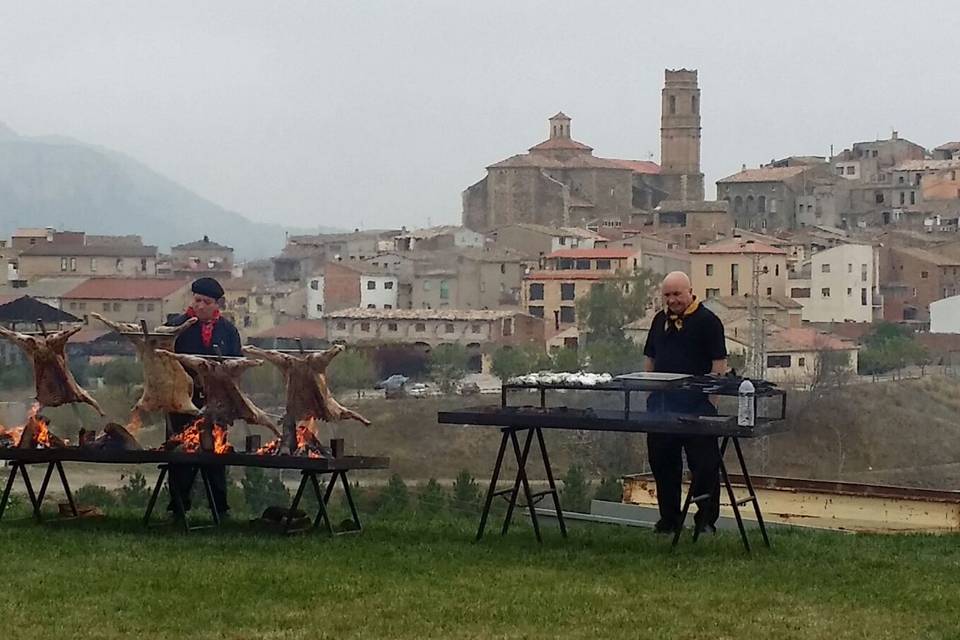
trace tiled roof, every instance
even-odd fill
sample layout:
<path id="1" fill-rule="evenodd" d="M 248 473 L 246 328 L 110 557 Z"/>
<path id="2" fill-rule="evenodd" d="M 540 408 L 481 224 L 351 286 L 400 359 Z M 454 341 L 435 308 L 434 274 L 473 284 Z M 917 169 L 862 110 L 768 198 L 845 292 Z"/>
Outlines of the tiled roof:
<path id="1" fill-rule="evenodd" d="M 784 352 L 834 350 L 852 350 L 857 348 L 856 344 L 833 335 L 805 327 L 783 328 L 776 325 L 768 325 L 766 333 L 764 346 L 767 353 Z"/>
<path id="2" fill-rule="evenodd" d="M 21 255 L 26 256 L 65 256 L 118 257 L 157 257 L 157 247 L 147 245 L 143 246 L 127 245 L 120 244 L 116 245 L 81 245 L 49 243 L 42 243 L 24 250 Z"/>
<path id="3" fill-rule="evenodd" d="M 267 329 L 252 336 L 256 338 L 270 338 L 293 339 L 299 338 L 322 339 L 326 338 L 326 326 L 324 320 L 306 319 L 298 319 Z"/>
<path id="4" fill-rule="evenodd" d="M 960 168 L 960 160 L 938 160 L 923 159 L 919 160 L 906 160 L 891 168 L 890 171 L 912 171 L 935 170 L 951 169 Z"/>
<path id="5" fill-rule="evenodd" d="M 752 169 L 747 169 L 717 181 L 719 183 L 741 183 L 764 182 L 777 182 L 797 176 L 810 169 L 810 166 L 794 166 L 790 167 L 771 167 Z"/>
<path id="6" fill-rule="evenodd" d="M 640 248 L 577 248 L 573 249 L 564 249 L 556 251 L 547 255 L 546 258 L 601 259 L 625 259 L 634 256 L 640 252 Z"/>
<path id="7" fill-rule="evenodd" d="M 559 119 L 571 120 L 570 119 L 570 117 L 565 114 L 561 111 L 556 114 L 550 118 L 550 120 Z"/>
<path id="8" fill-rule="evenodd" d="M 127 300 L 153 300 L 165 298 L 188 286 L 189 282 L 184 280 L 164 279 L 106 278 L 92 278 L 62 295 L 63 298 L 78 299 Z"/>
<path id="9" fill-rule="evenodd" d="M 650 161 L 620 159 L 606 159 L 632 171 L 639 174 L 661 174 L 661 168 L 657 163 Z"/>
<path id="10" fill-rule="evenodd" d="M 381 309 L 351 308 L 326 313 L 325 317 L 329 319 L 360 319 L 383 320 L 450 320 L 485 321 L 509 318 L 520 315 L 528 315 L 518 310 L 488 310 L 466 309 Z"/>
<path id="11" fill-rule="evenodd" d="M 204 250 L 233 251 L 232 247 L 226 246 L 210 240 L 207 238 L 204 239 L 177 245 L 171 247 L 171 250 L 177 250 L 181 251 L 188 250 Z"/>
<path id="12" fill-rule="evenodd" d="M 761 309 L 802 309 L 802 305 L 791 298 L 784 296 L 774 295 L 772 296 L 761 296 L 759 300 L 759 305 Z M 745 295 L 743 296 L 720 296 L 709 299 L 706 303 L 709 308 L 714 302 L 728 309 L 749 309 L 752 303 L 751 297 Z"/>
<path id="13" fill-rule="evenodd" d="M 581 153 L 561 160 L 545 154 L 519 154 L 489 166 L 486 168 L 517 168 L 574 169 L 578 168 L 587 169 L 601 169 L 630 170 L 615 161 L 596 157 L 585 153 Z"/>
<path id="14" fill-rule="evenodd" d="M 395 237 L 402 238 L 410 237 L 422 239 L 431 238 L 443 235 L 452 234 L 465 229 L 465 227 L 454 225 L 442 225 L 433 227 L 402 231 Z"/>
<path id="15" fill-rule="evenodd" d="M 960 151 L 960 141 L 956 141 L 952 142 L 948 142 L 935 148 L 935 150 L 952 151 Z"/>
<path id="16" fill-rule="evenodd" d="M 251 280 L 246 278 L 230 278 L 228 279 L 224 279 L 220 281 L 224 291 L 250 291 L 255 287 L 255 283 Z"/>
<path id="17" fill-rule="evenodd" d="M 524 280 L 594 280 L 611 279 L 619 277 L 619 274 L 610 271 L 592 270 L 541 270 L 537 271 L 532 271 L 524 275 Z"/>
<path id="18" fill-rule="evenodd" d="M 20 289 L 25 295 L 29 295 L 36 298 L 57 298 L 90 279 L 86 277 L 68 277 L 53 277 L 41 278 L 35 281 L 26 288 Z"/>
<path id="19" fill-rule="evenodd" d="M 701 201 L 665 200 L 659 203 L 657 209 L 663 212 L 727 212 L 730 204 L 726 201 Z"/>
<path id="20" fill-rule="evenodd" d="M 759 254 L 786 255 L 787 251 L 758 242 L 736 238 L 732 238 L 707 245 L 698 249 L 691 249 L 690 254 Z"/>
<path id="21" fill-rule="evenodd" d="M 540 143 L 530 148 L 529 151 L 533 152 L 555 150 L 567 150 L 592 151 L 592 148 L 587 145 L 574 140 L 570 138 L 561 138 L 551 138 Z"/>

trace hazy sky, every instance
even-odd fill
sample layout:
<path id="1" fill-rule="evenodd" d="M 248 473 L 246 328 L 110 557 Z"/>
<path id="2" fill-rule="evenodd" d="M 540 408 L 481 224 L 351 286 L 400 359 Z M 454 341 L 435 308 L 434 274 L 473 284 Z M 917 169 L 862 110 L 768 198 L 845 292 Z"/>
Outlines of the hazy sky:
<path id="1" fill-rule="evenodd" d="M 573 137 L 594 146 L 596 156 L 659 160 L 659 94 L 665 67 L 700 69 L 703 123 L 703 167 L 708 185 L 740 168 L 791 154 L 824 154 L 859 140 L 889 137 L 890 129 L 929 148 L 960 137 L 960 77 L 956 57 L 960 10 L 957 0 L 916 4 L 897 2 L 599 2 L 447 1 L 267 2 L 223 1 L 104 2 L 0 0 L 0 120 L 25 135 L 63 134 L 126 152 L 205 196 L 255 219 L 296 225 L 393 226 L 459 221 L 462 189 L 486 175 L 483 167 L 527 148 L 547 137 L 547 118 L 560 109 L 572 117 Z"/>

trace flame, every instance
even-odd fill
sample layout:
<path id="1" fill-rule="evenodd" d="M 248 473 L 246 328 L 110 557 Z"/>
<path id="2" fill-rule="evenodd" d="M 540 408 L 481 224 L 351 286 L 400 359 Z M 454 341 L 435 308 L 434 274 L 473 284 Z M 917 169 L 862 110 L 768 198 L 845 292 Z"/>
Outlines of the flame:
<path id="1" fill-rule="evenodd" d="M 34 415 L 27 420 L 34 422 L 36 426 L 36 430 L 32 446 L 39 448 L 49 448 L 54 447 L 48 427 L 49 423 L 46 419 L 38 417 Z"/>
<path id="2" fill-rule="evenodd" d="M 6 429 L 0 424 L 0 446 L 9 447 L 18 447 L 22 445 L 26 448 L 50 448 L 61 445 L 59 440 L 55 441 L 49 430 L 49 419 L 39 414 L 40 404 L 35 401 L 28 411 L 24 426 L 10 429 Z M 20 443 L 27 427 L 32 427 L 29 432 L 32 436 L 30 443 Z"/>
<path id="3" fill-rule="evenodd" d="M 255 453 L 258 455 L 275 455 L 278 453 L 280 446 L 280 438 L 277 438 L 272 441 L 267 443 L 259 448 Z"/>
<path id="4" fill-rule="evenodd" d="M 297 453 L 301 455 L 304 453 L 311 458 L 318 458 L 322 457 L 319 450 L 320 444 L 316 434 L 316 418 L 312 417 L 307 420 L 299 423 L 296 428 L 296 435 Z"/>
<path id="5" fill-rule="evenodd" d="M 201 451 L 201 432 L 205 419 L 200 417 L 179 433 L 171 437 L 167 442 L 168 448 L 177 448 L 184 453 L 196 453 Z M 218 454 L 224 454 L 234 452 L 234 446 L 228 442 L 228 428 L 222 425 L 214 424 L 212 430 L 214 444 L 213 453 Z"/>
<path id="6" fill-rule="evenodd" d="M 136 436 L 143 424 L 139 411 L 135 410 L 131 414 L 130 419 L 127 425 L 125 425 L 125 429 L 133 436 Z"/>
<path id="7" fill-rule="evenodd" d="M 16 447 L 18 444 L 22 435 L 23 427 L 19 427 L 8 429 L 0 425 L 0 447 Z"/>

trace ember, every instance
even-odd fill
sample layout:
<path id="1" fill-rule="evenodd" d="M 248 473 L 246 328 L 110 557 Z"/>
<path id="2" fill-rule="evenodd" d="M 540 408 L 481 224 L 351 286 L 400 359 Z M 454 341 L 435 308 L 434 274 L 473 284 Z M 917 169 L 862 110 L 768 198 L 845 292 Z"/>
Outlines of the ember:
<path id="1" fill-rule="evenodd" d="M 228 442 L 228 428 L 215 423 L 211 428 L 212 440 L 212 448 L 208 442 L 204 448 L 204 431 L 206 424 L 204 417 L 195 421 L 178 434 L 174 435 L 162 447 L 167 450 L 177 450 L 187 453 L 195 453 L 206 450 L 218 454 L 225 454 L 234 452 L 234 446 Z"/>
<path id="2" fill-rule="evenodd" d="M 256 455 L 278 455 L 280 448 L 280 438 L 277 438 L 272 441 L 268 443 L 256 450 Z"/>
<path id="3" fill-rule="evenodd" d="M 330 457 L 330 450 L 322 445 L 316 435 L 315 430 L 316 419 L 311 418 L 296 425 L 296 449 L 293 455 L 306 456 L 312 458 L 319 458 Z"/>

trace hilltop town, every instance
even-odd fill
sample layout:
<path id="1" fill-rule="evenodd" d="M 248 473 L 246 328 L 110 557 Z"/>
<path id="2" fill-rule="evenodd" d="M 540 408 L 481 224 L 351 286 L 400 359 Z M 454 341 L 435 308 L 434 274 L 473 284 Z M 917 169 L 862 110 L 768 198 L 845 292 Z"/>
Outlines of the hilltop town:
<path id="1" fill-rule="evenodd" d="M 161 252 L 149 237 L 96 235 L 44 226 L 21 228 L 0 243 L 0 262 L 7 269 L 0 291 L 0 322 L 10 327 L 35 321 L 86 322 L 93 311 L 113 320 L 159 324 L 185 307 L 190 281 L 200 276 L 218 277 L 226 290 L 226 310 L 248 341 L 268 346 L 344 341 L 352 345 L 427 351 L 441 344 L 458 344 L 468 350 L 471 370 L 488 371 L 493 350 L 531 344 L 545 353 L 582 346 L 586 338 L 577 303 L 599 285 L 629 286 L 624 276 L 642 269 L 660 275 L 679 269 L 690 273 L 696 294 L 725 320 L 729 350 L 747 357 L 757 346 L 757 321 L 762 321 L 762 374 L 774 381 L 808 383 L 829 351 L 842 354 L 843 367 L 856 372 L 859 341 L 879 322 L 897 323 L 922 337 L 960 332 L 960 236 L 960 142 L 935 141 L 932 150 L 892 132 L 887 140 L 857 141 L 830 157 L 791 155 L 734 171 L 716 182 L 716 200 L 706 200 L 701 167 L 701 98 L 697 70 L 666 70 L 662 92 L 660 162 L 603 157 L 573 136 L 572 118 L 561 111 L 548 119 L 547 139 L 514 156 L 490 162 L 481 180 L 464 188 L 461 224 L 423 228 L 359 229 L 343 233 L 288 236 L 283 252 L 269 259 L 243 262 L 212 234 Z M 92 324 L 74 339 L 91 353 L 110 352 L 106 330 Z M 641 342 L 649 325 L 649 315 L 625 326 L 626 334 Z M 0 357 L 5 363 L 19 356 L 4 346 Z M 949 352 L 953 344 L 940 335 L 939 350 Z"/>

